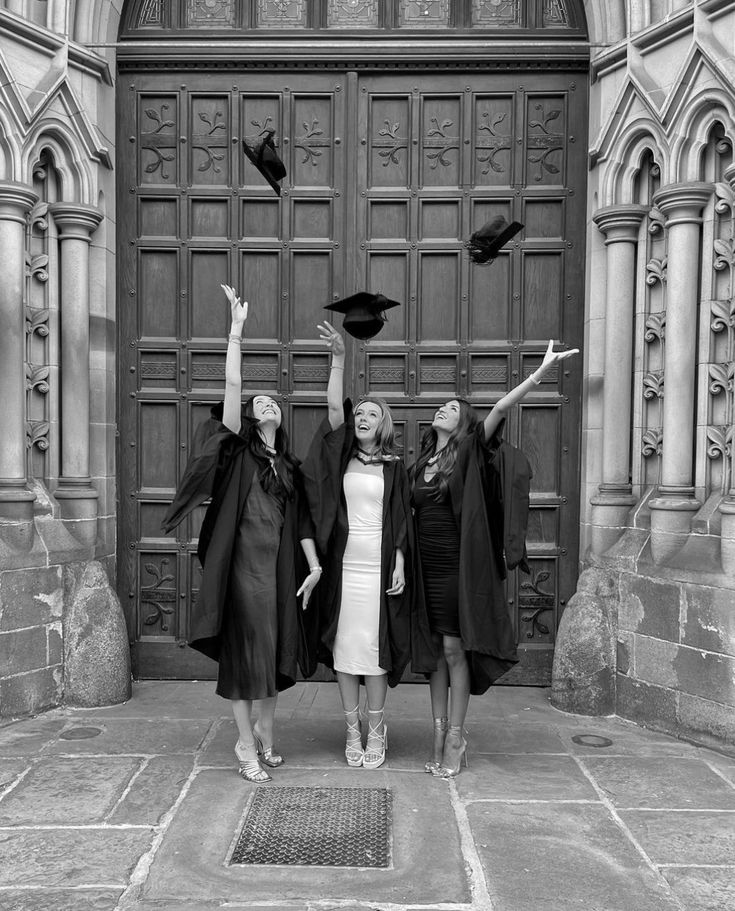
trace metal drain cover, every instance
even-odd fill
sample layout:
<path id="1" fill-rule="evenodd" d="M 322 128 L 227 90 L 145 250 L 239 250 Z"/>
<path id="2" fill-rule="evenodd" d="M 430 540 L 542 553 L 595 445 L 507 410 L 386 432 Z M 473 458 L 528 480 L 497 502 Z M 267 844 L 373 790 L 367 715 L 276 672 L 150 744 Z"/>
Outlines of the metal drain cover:
<path id="1" fill-rule="evenodd" d="M 391 791 L 385 788 L 340 788 L 264 787 L 256 792 L 229 862 L 235 864 L 361 867 L 377 868 L 390 866 Z"/>

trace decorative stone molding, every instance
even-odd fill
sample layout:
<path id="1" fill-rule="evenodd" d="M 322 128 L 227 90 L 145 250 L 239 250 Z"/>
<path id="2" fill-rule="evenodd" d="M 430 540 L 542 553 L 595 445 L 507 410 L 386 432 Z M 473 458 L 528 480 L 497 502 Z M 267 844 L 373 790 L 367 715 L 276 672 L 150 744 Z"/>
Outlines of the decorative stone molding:
<path id="1" fill-rule="evenodd" d="M 26 311 L 24 306 L 25 236 L 27 217 L 38 197 L 30 187 L 14 182 L 0 182 L 0 312 L 0 387 L 3 391 L 3 443 L 0 447 L 0 520 L 6 519 L 28 525 L 24 530 L 15 529 L 21 534 L 20 546 L 26 546 L 31 529 L 34 494 L 28 489 L 26 480 L 25 371 L 24 361 L 26 330 Z"/>
<path id="2" fill-rule="evenodd" d="M 626 514 L 635 501 L 630 478 L 631 403 L 633 333 L 633 316 L 635 300 L 635 270 L 638 236 L 641 223 L 649 209 L 642 205 L 608 206 L 595 213 L 593 220 L 605 237 L 606 255 L 606 316 L 604 376 L 608 378 L 603 387 L 603 435 L 602 480 L 598 495 L 591 500 L 594 510 L 593 551 L 601 554 L 612 545 L 621 532 Z"/>
<path id="3" fill-rule="evenodd" d="M 102 213 L 95 208 L 73 203 L 57 203 L 50 206 L 50 210 L 59 231 L 61 276 L 61 350 L 64 367 L 61 378 L 61 477 L 55 495 L 60 505 L 61 515 L 70 531 L 83 543 L 93 545 L 96 539 L 97 493 L 91 485 L 89 443 L 90 387 L 89 364 L 90 339 L 89 318 L 89 246 L 92 234 L 102 220 Z"/>
<path id="4" fill-rule="evenodd" d="M 723 569 L 729 576 L 735 576 L 735 484 L 733 442 L 733 426 L 731 422 L 724 430 L 723 447 L 716 441 L 716 448 L 729 463 L 725 476 L 729 478 L 729 488 L 719 507 L 721 518 L 721 557 Z M 727 365 L 710 366 L 711 391 L 716 395 L 720 390 L 730 396 L 730 416 L 732 415 L 733 399 L 735 395 L 733 375 L 735 368 L 735 299 L 731 297 L 729 301 L 713 301 L 711 330 L 716 333 L 728 331 L 728 353 L 731 360 Z M 716 184 L 716 211 L 722 215 L 731 214 L 731 234 L 728 249 L 732 251 L 735 240 L 735 165 L 730 165 L 724 172 L 725 182 Z M 735 257 L 721 255 L 714 268 L 730 267 L 732 293 L 735 273 Z"/>
<path id="5" fill-rule="evenodd" d="M 691 529 L 691 517 L 701 504 L 694 498 L 693 475 L 693 450 L 695 391 L 700 234 L 703 208 L 712 195 L 714 186 L 703 182 L 668 185 L 657 192 L 654 202 L 666 218 L 667 242 L 667 261 L 666 344 L 664 355 L 664 373 L 666 380 L 666 394 L 663 399 L 663 447 L 661 463 L 661 481 L 655 498 L 650 501 L 651 517 L 651 549 L 655 563 L 663 562 L 684 544 Z"/>

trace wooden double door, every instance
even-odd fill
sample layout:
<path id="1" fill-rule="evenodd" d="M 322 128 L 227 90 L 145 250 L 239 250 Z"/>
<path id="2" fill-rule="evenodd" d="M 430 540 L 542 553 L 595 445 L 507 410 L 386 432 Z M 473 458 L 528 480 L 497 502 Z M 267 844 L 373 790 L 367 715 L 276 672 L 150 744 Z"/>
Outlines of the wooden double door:
<path id="1" fill-rule="evenodd" d="M 119 580 L 134 642 L 134 671 L 141 677 L 189 678 L 212 675 L 215 665 L 185 646 L 191 609 L 201 577 L 195 546 L 201 510 L 167 538 L 159 527 L 186 463 L 193 430 L 222 396 L 229 311 L 219 283 L 232 282 L 250 303 L 242 372 L 244 391 L 276 391 L 286 403 L 286 420 L 296 454 L 303 454 L 324 413 L 329 361 L 315 330 L 325 304 L 360 289 L 379 291 L 401 303 L 375 340 L 350 346 L 345 388 L 352 396 L 369 391 L 391 402 L 407 462 L 412 461 L 437 404 L 459 394 L 472 400 L 481 412 L 538 366 L 549 338 L 578 347 L 582 337 L 587 99 L 580 73 L 394 73 L 254 71 L 236 73 L 124 73 L 119 81 L 119 185 L 118 214 L 120 417 Z M 511 415 L 505 437 L 526 451 L 534 470 L 529 536 L 531 575 L 511 574 L 507 594 L 523 659 L 508 681 L 530 683 L 548 682 L 558 617 L 577 580 L 581 362 L 576 361 L 550 377 Z M 464 245 L 471 232 L 499 213 L 526 226 L 491 266 L 472 266 Z M 272 128 L 288 173 L 279 199 L 243 154 L 241 139 L 252 140 Z"/>

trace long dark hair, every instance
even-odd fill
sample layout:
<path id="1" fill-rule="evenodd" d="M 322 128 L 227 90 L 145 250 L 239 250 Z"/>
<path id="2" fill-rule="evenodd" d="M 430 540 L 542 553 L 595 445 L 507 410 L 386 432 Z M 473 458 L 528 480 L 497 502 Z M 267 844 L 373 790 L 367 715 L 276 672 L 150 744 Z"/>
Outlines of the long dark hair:
<path id="1" fill-rule="evenodd" d="M 479 417 L 470 403 L 461 397 L 448 400 L 459 402 L 459 420 L 457 426 L 449 436 L 446 445 L 441 451 L 436 462 L 437 471 L 435 476 L 438 482 L 435 496 L 439 498 L 446 495 L 448 488 L 448 483 L 456 463 L 459 444 L 474 431 L 479 421 Z M 429 460 L 436 452 L 437 435 L 436 430 L 431 425 L 422 436 L 420 446 L 420 451 L 415 468 L 415 476 L 420 479 Z"/>
<path id="2" fill-rule="evenodd" d="M 266 450 L 266 444 L 256 423 L 248 423 L 245 429 L 249 449 L 260 465 L 259 480 L 264 491 L 275 493 L 282 492 L 289 500 L 294 493 L 293 473 L 300 461 L 291 452 L 287 433 L 283 425 L 283 409 L 280 400 L 268 393 L 256 393 L 246 400 L 243 407 L 244 415 L 249 418 L 254 418 L 254 399 L 265 394 L 276 403 L 281 413 L 281 424 L 276 430 L 274 444 L 276 454 L 272 458 Z"/>

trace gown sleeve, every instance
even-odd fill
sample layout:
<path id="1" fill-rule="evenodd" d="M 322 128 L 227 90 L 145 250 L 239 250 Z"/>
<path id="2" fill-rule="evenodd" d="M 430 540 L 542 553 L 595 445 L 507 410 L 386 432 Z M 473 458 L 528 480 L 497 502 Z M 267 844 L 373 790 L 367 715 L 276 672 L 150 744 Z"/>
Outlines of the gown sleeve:
<path id="1" fill-rule="evenodd" d="M 324 419 L 315 434 L 306 457 L 301 466 L 305 494 L 315 532 L 317 548 L 322 555 L 326 554 L 332 532 L 336 522 L 341 497 L 342 479 L 354 438 L 354 420 L 351 401 L 347 399 L 344 405 L 345 420 L 338 428 L 332 429 L 328 419 Z"/>

